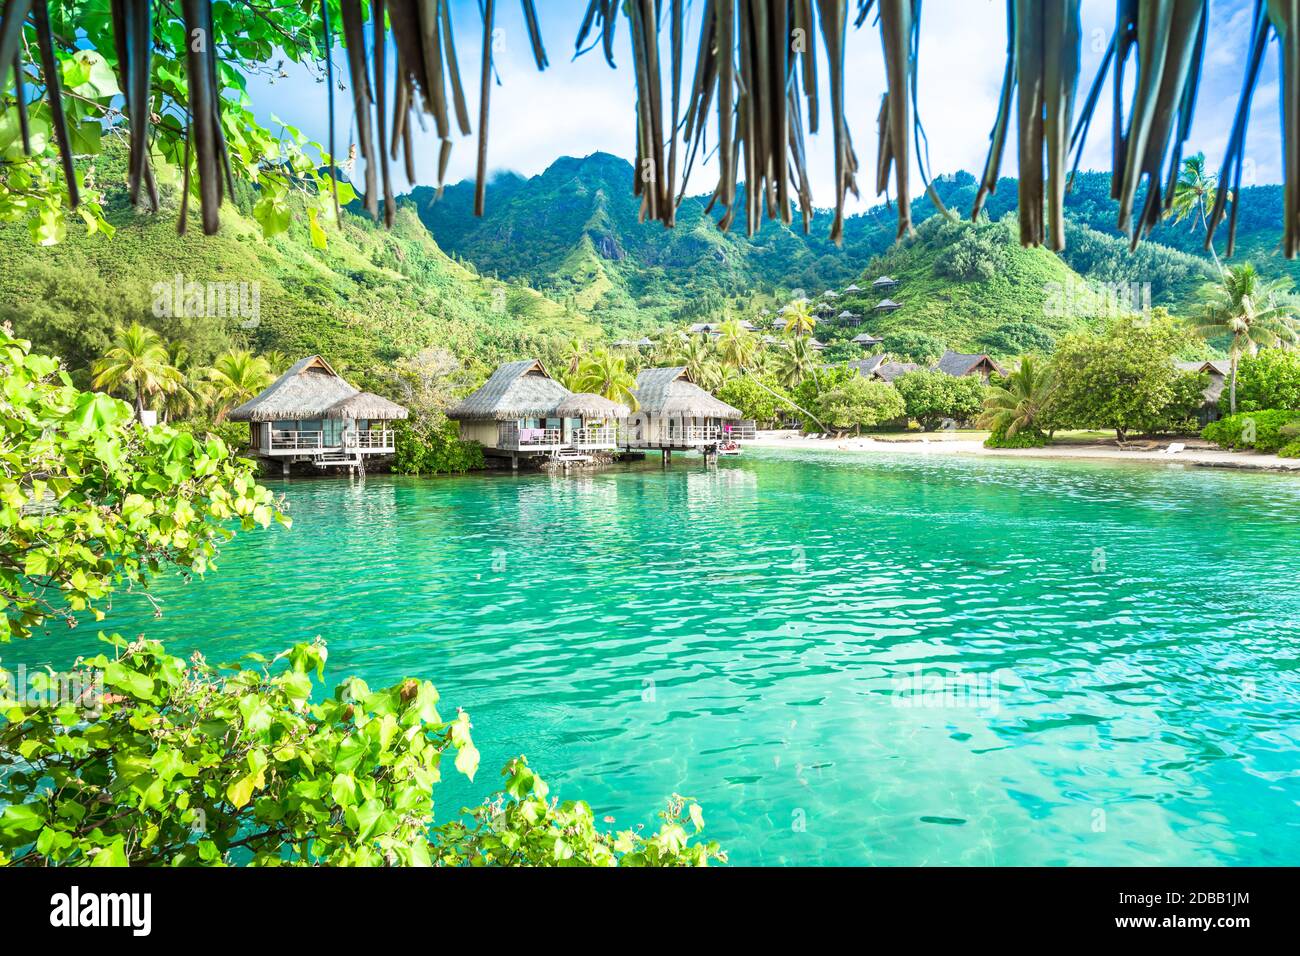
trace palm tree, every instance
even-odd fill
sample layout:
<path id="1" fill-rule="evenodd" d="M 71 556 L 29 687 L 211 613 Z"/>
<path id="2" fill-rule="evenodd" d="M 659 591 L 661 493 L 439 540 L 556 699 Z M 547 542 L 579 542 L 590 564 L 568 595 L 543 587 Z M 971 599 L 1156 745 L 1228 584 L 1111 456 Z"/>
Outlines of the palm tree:
<path id="1" fill-rule="evenodd" d="M 787 336 L 792 336 L 799 339 L 812 333 L 817 321 L 810 309 L 807 300 L 800 300 L 790 304 L 785 315 L 786 321 L 784 332 Z"/>
<path id="2" fill-rule="evenodd" d="M 1176 224 L 1189 217 L 1194 231 L 1198 223 L 1202 229 L 1208 229 L 1208 210 L 1215 206 L 1218 191 L 1217 176 L 1206 172 L 1204 153 L 1198 153 L 1183 160 L 1182 169 L 1174 188 L 1169 212 Z M 1217 272 L 1222 273 L 1222 264 L 1211 240 L 1209 247 L 1215 263 Z"/>
<path id="3" fill-rule="evenodd" d="M 1040 366 L 1032 356 L 1023 356 L 1018 367 L 997 385 L 990 387 L 979 422 L 983 426 L 1010 437 L 1021 431 L 1040 431 L 1039 422 L 1055 388 L 1055 379 L 1050 366 Z"/>
<path id="4" fill-rule="evenodd" d="M 263 390 L 273 379 L 270 367 L 266 359 L 247 350 L 240 349 L 230 351 L 218 356 L 213 365 L 208 371 L 208 379 L 212 386 L 212 398 L 216 411 L 214 422 L 221 423 L 231 409 L 249 400 Z"/>
<path id="5" fill-rule="evenodd" d="M 273 349 L 262 353 L 262 357 L 266 360 L 267 364 L 272 375 L 277 377 L 287 370 L 292 363 L 287 355 L 282 351 Z"/>
<path id="6" fill-rule="evenodd" d="M 162 407 L 162 421 L 170 421 L 184 418 L 195 412 L 204 403 L 204 383 L 195 368 L 187 347 L 182 343 L 177 342 L 167 345 L 168 362 L 177 373 L 174 379 L 164 391 Z"/>
<path id="7" fill-rule="evenodd" d="M 754 335 L 745 329 L 737 319 L 729 319 L 721 325 L 718 347 L 724 362 L 737 369 L 750 365 L 757 351 L 758 343 Z"/>
<path id="8" fill-rule="evenodd" d="M 794 388 L 810 374 L 815 374 L 817 355 L 804 338 L 795 338 L 786 348 L 781 358 L 778 370 L 778 381 L 787 388 Z"/>
<path id="9" fill-rule="evenodd" d="M 93 364 L 93 386 L 111 391 L 121 390 L 133 398 L 137 418 L 142 417 L 148 399 L 155 394 L 164 393 L 176 380 L 179 374 L 169 361 L 167 348 L 159 334 L 136 321 L 129 326 L 116 328 L 112 345 L 102 358 Z"/>
<path id="10" fill-rule="evenodd" d="M 601 347 L 583 360 L 575 378 L 573 390 L 598 394 L 610 400 L 635 407 L 636 403 L 634 393 L 636 380 L 628 370 L 625 359 Z"/>
<path id="11" fill-rule="evenodd" d="M 1220 282 L 1203 286 L 1200 312 L 1193 320 L 1195 331 L 1206 340 L 1230 335 L 1230 371 L 1229 412 L 1235 414 L 1238 365 L 1242 354 L 1254 355 L 1260 346 L 1291 346 L 1300 341 L 1292 302 L 1289 293 L 1290 281 L 1264 280 L 1250 263 L 1226 269 Z"/>
<path id="12" fill-rule="evenodd" d="M 694 380 L 699 382 L 703 376 L 706 365 L 711 361 L 716 361 L 711 344 L 707 339 L 697 336 L 691 336 L 679 349 L 677 360 L 686 367 Z"/>

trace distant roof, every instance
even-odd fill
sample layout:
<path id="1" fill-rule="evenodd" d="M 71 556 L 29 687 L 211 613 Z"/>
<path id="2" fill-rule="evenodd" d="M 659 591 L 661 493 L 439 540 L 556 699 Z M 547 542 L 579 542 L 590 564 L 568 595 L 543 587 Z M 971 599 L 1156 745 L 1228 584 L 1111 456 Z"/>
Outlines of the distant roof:
<path id="1" fill-rule="evenodd" d="M 877 288 L 893 286 L 898 284 L 897 280 L 890 276 L 882 276 L 873 281 L 872 286 Z"/>
<path id="2" fill-rule="evenodd" d="M 550 416 L 570 393 L 566 388 L 548 375 L 540 362 L 534 359 L 526 359 L 502 365 L 492 373 L 484 385 L 467 396 L 449 410 L 446 416 L 459 420 L 510 420 Z"/>
<path id="3" fill-rule="evenodd" d="M 842 319 L 847 318 L 855 318 L 858 316 L 849 310 L 846 309 L 840 312 L 837 317 Z"/>
<path id="4" fill-rule="evenodd" d="M 851 342 L 855 344 L 867 345 L 868 344 L 879 344 L 883 342 L 883 339 L 875 336 L 868 332 L 864 332 L 854 337 Z"/>
<path id="5" fill-rule="evenodd" d="M 668 417 L 713 417 L 732 420 L 741 420 L 742 412 L 718 399 L 693 383 L 686 367 L 644 369 L 638 376 L 635 394 L 641 411 L 647 414 Z"/>
<path id="6" fill-rule="evenodd" d="M 891 362 L 883 362 L 876 370 L 876 376 L 887 382 L 892 382 L 902 375 L 912 371 L 920 370 L 923 366 L 913 363 Z"/>
<path id="7" fill-rule="evenodd" d="M 844 294 L 861 291 L 860 287 L 855 284 L 852 284 L 845 289 L 844 290 Z"/>
<path id="8" fill-rule="evenodd" d="M 634 343 L 634 344 L 640 347 L 650 347 L 654 345 L 653 340 L 648 337 L 643 337 Z"/>
<path id="9" fill-rule="evenodd" d="M 849 369 L 856 369 L 862 377 L 872 377 L 885 361 L 886 356 L 883 353 L 860 360 L 851 361 L 846 364 Z"/>
<path id="10" fill-rule="evenodd" d="M 823 294 L 823 298 L 838 298 L 839 294 L 833 290 L 826 290 Z"/>
<path id="11" fill-rule="evenodd" d="M 1190 371 L 1205 372 L 1225 377 L 1229 375 L 1231 370 L 1230 361 L 1226 359 L 1212 359 L 1199 361 L 1176 361 L 1174 365 L 1181 370 Z"/>
<path id="12" fill-rule="evenodd" d="M 406 418 L 406 408 L 369 393 L 362 393 L 336 373 L 321 355 L 313 355 L 298 361 L 273 383 L 253 398 L 234 409 L 229 416 L 231 420 L 252 422 L 353 417 L 364 418 Z M 355 414 L 359 410 L 369 410 L 369 414 Z"/>
<path id="13" fill-rule="evenodd" d="M 553 412 L 555 416 L 563 418 L 626 418 L 630 413 L 630 409 L 627 405 L 615 402 L 595 393 L 574 393 L 562 399 Z"/>
<path id="14" fill-rule="evenodd" d="M 960 353 L 949 350 L 945 352 L 936 365 L 935 369 L 954 376 L 959 377 L 969 374 L 981 364 L 986 363 L 1000 375 L 1005 375 L 1006 371 L 987 354 L 972 354 Z"/>
<path id="15" fill-rule="evenodd" d="M 901 308 L 900 304 L 888 298 L 884 298 L 874 306 L 874 310 L 892 310 Z"/>
<path id="16" fill-rule="evenodd" d="M 816 350 L 821 350 L 826 348 L 826 344 L 818 340 L 814 337 L 809 339 L 808 346 Z"/>

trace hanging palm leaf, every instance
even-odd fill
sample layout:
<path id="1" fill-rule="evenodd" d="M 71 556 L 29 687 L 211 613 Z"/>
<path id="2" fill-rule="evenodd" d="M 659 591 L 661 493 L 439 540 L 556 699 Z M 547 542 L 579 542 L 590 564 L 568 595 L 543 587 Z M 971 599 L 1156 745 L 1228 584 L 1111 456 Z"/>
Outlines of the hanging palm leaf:
<path id="1" fill-rule="evenodd" d="M 1071 140 L 1071 147 L 1081 153 L 1105 73 L 1113 67 L 1112 197 L 1119 202 L 1118 229 L 1130 235 L 1133 247 L 1169 212 L 1182 160 L 1183 146 L 1190 133 L 1208 31 L 1208 0 L 1159 0 L 1155 2 L 1119 0 L 1115 32 Z M 1132 84 L 1132 99 L 1125 111 L 1126 71 L 1131 57 L 1136 59 L 1136 76 Z M 1142 209 L 1134 216 L 1135 197 L 1144 185 L 1146 190 Z"/>
<path id="2" fill-rule="evenodd" d="M 1052 247 L 1059 251 L 1065 247 L 1063 206 L 1074 103 L 1078 79 L 1081 36 L 1079 0 L 1008 0 L 1008 51 L 997 117 L 991 136 L 991 147 L 971 217 L 978 217 L 988 195 L 995 191 L 1011 119 L 1012 94 L 1017 97 L 1017 111 L 1020 241 L 1027 246 L 1043 245 L 1049 232 Z M 1044 178 L 1044 152 L 1046 156 L 1046 174 Z"/>
<path id="3" fill-rule="evenodd" d="M 1232 127 L 1220 176 L 1222 181 L 1231 183 L 1231 189 L 1218 191 L 1207 230 L 1206 245 L 1212 249 L 1214 231 L 1223 220 L 1227 205 L 1231 201 L 1227 255 L 1231 257 L 1234 250 L 1244 158 L 1246 132 L 1251 105 L 1270 36 L 1275 36 L 1281 49 L 1282 125 L 1284 160 L 1284 231 L 1282 247 L 1287 258 L 1293 258 L 1300 250 L 1300 3 L 1295 0 L 1257 0 L 1243 87 Z"/>

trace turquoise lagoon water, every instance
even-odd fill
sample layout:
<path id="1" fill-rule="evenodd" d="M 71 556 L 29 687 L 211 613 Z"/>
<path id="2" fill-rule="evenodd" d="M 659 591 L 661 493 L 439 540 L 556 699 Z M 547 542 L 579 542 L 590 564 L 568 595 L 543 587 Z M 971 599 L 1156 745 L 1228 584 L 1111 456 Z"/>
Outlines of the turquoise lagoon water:
<path id="1" fill-rule="evenodd" d="M 473 785 L 459 779 L 438 790 L 443 814 L 486 795 L 507 757 L 523 751 L 561 797 L 585 797 L 600 817 L 647 825 L 672 791 L 700 799 L 711 835 L 741 864 L 1293 864 L 1300 861 L 1300 482 L 1285 476 L 1108 464 L 756 451 L 708 471 L 698 459 L 609 470 L 587 477 L 500 476 L 418 481 L 381 477 L 276 483 L 292 505 L 294 529 L 243 535 L 225 551 L 219 571 L 192 585 L 169 579 L 155 588 L 167 611 L 159 622 L 137 598 L 118 599 L 108 623 L 124 633 L 145 632 L 220 660 L 321 635 L 330 642 L 332 674 L 359 673 L 374 685 L 413 675 L 434 679 L 446 705 L 469 709 L 484 768 Z M 64 664 L 70 651 L 67 635 L 6 649 Z"/>

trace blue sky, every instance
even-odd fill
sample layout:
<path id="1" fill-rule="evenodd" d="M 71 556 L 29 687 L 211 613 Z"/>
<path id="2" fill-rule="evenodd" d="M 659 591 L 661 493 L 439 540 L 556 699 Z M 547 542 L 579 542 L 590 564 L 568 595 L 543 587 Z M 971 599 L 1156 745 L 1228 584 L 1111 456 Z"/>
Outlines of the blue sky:
<path id="1" fill-rule="evenodd" d="M 537 4 L 551 67 L 540 75 L 533 64 L 519 3 L 498 3 L 499 47 L 496 58 L 503 85 L 493 90 L 490 147 L 490 168 L 535 176 L 561 155 L 586 155 L 599 149 L 632 159 L 635 128 L 633 84 L 626 21 L 620 18 L 615 71 L 609 68 L 597 49 L 573 61 L 574 40 L 586 0 L 544 0 Z M 982 170 L 1004 67 L 1006 39 L 1004 0 L 925 0 L 919 68 L 919 103 L 930 146 L 931 167 L 934 173 Z M 1211 0 L 1211 43 L 1188 152 L 1205 151 L 1211 171 L 1219 167 L 1243 77 L 1254 0 Z M 878 33 L 868 25 L 849 32 L 847 71 L 849 120 L 862 169 L 858 180 L 864 196 L 850 210 L 859 212 L 879 201 L 866 188 L 875 178 L 875 120 L 885 83 Z M 260 78 L 249 83 L 253 101 L 263 119 L 277 115 L 323 143 L 327 128 L 325 89 L 305 70 L 291 69 L 289 78 L 270 83 Z M 1282 180 L 1276 49 L 1271 51 L 1254 103 L 1247 151 L 1247 180 L 1265 184 Z M 472 116 L 477 118 L 480 25 L 477 0 L 452 0 L 458 52 Z M 1080 102 L 1093 78 L 1113 26 L 1115 0 L 1083 0 L 1084 34 Z M 814 198 L 820 207 L 833 203 L 833 151 L 828 133 L 810 138 L 809 155 Z M 1110 88 L 1103 95 L 1084 156 L 1083 168 L 1106 168 L 1110 149 Z M 474 176 L 475 140 L 457 138 L 447 177 L 452 182 Z M 430 132 L 417 139 L 419 183 L 435 183 L 438 142 Z M 337 97 L 339 153 L 355 134 L 349 96 Z M 709 164 L 692 175 L 691 193 L 711 191 L 717 168 Z M 1014 131 L 1002 172 L 1014 176 Z M 691 68 L 697 38 L 687 41 Z M 398 167 L 398 192 L 409 188 Z M 701 1 L 691 3 L 696 20 Z"/>

